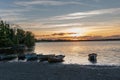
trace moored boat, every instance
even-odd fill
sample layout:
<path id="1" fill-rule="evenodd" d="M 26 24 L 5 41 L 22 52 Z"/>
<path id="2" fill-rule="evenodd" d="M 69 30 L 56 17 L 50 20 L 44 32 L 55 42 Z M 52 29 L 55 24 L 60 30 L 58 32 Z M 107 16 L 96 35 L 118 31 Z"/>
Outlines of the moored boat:
<path id="1" fill-rule="evenodd" d="M 65 60 L 63 60 L 65 56 L 66 55 L 55 55 L 57 56 L 49 57 L 48 60 L 49 64 L 50 63 L 63 62 Z"/>
<path id="2" fill-rule="evenodd" d="M 25 54 L 21 54 L 23 55 L 18 55 L 18 60 L 25 60 L 26 59 Z"/>
<path id="3" fill-rule="evenodd" d="M 93 53 L 88 55 L 90 57 L 87 59 L 93 63 L 96 63 L 97 61 L 97 54 L 96 53 Z"/>
<path id="4" fill-rule="evenodd" d="M 15 55 L 1 55 L 0 57 L 0 61 L 8 61 L 16 59 L 18 57 Z"/>
<path id="5" fill-rule="evenodd" d="M 38 54 L 38 59 L 41 61 L 48 61 L 48 58 L 55 56 L 55 54 L 44 55 L 40 54 L 39 56 Z"/>
<path id="6" fill-rule="evenodd" d="M 38 60 L 38 58 L 36 54 L 34 53 L 30 54 L 26 54 L 25 57 L 27 61 L 33 61 Z"/>

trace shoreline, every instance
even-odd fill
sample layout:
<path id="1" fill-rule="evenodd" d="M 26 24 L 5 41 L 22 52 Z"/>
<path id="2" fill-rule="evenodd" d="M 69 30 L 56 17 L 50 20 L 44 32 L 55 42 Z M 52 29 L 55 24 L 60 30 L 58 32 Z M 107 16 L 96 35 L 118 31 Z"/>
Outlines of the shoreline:
<path id="1" fill-rule="evenodd" d="M 45 42 L 96 42 L 99 41 L 97 42 L 110 41 L 120 41 L 120 39 L 102 39 L 98 40 L 39 40 L 34 43 Z"/>
<path id="2" fill-rule="evenodd" d="M 119 65 L 117 64 L 99 64 L 90 62 L 92 63 L 90 64 L 86 64 L 72 63 L 68 63 L 62 62 L 50 63 L 47 61 L 39 62 L 41 61 L 32 61 L 20 60 L 21 61 L 15 60 L 12 60 L 8 61 L 0 61 L 0 64 L 4 63 L 8 63 L 12 64 L 17 63 L 23 63 L 27 64 L 28 63 L 29 64 L 30 63 L 43 64 L 49 64 L 47 65 L 51 64 L 58 65 L 60 64 L 65 65 L 76 65 L 85 66 L 98 67 L 120 67 L 120 63 Z"/>
<path id="3" fill-rule="evenodd" d="M 106 66 L 86 65 L 70 64 L 54 63 L 46 63 L 30 62 L 0 62 L 0 79 L 3 80 L 120 80 L 120 75 L 119 77 L 120 71 L 120 66 Z"/>

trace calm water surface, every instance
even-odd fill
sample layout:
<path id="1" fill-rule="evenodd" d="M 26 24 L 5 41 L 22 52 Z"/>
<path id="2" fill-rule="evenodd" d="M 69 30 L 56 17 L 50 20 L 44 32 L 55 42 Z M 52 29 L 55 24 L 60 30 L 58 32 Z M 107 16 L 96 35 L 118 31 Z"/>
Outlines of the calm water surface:
<path id="1" fill-rule="evenodd" d="M 88 61 L 88 54 L 93 53 L 97 53 L 98 55 L 97 59 L 97 63 L 94 65 L 120 65 L 120 41 L 95 41 L 91 42 L 42 42 L 36 43 L 35 52 L 39 54 L 62 54 L 66 55 L 64 64 L 78 64 L 87 65 L 92 64 L 92 63 Z"/>

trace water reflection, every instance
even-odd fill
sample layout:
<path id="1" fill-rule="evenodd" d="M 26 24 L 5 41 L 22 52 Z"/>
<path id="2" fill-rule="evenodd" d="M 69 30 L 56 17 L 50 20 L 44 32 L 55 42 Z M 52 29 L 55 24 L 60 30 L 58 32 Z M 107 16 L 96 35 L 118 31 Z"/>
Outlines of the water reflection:
<path id="1" fill-rule="evenodd" d="M 70 64 L 68 63 L 84 64 L 92 64 L 92 63 L 88 61 L 88 54 L 93 53 L 97 53 L 98 55 L 97 59 L 97 63 L 95 64 L 104 64 L 102 65 L 106 64 L 109 65 L 107 64 L 113 65 L 111 64 L 119 65 L 120 63 L 120 56 L 119 51 L 120 53 L 120 46 L 119 48 L 120 42 L 120 41 L 109 41 L 105 42 L 107 41 L 97 42 L 98 41 L 94 42 L 52 42 L 36 43 L 35 52 L 39 54 L 39 53 L 48 54 L 64 54 L 66 55 L 65 60 L 64 64 L 65 63 Z"/>

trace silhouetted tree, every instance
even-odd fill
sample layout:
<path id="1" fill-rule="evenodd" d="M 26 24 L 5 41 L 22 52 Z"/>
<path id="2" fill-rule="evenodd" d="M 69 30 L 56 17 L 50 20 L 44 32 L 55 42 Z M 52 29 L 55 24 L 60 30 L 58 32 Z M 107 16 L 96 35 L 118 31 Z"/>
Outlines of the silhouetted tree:
<path id="1" fill-rule="evenodd" d="M 35 38 L 33 34 L 31 32 L 27 31 L 25 35 L 25 43 L 24 41 L 25 45 L 28 45 L 26 46 L 30 47 L 35 45 Z"/>
<path id="2" fill-rule="evenodd" d="M 0 47 L 11 47 L 15 45 L 22 45 L 20 44 L 27 46 L 27 47 L 31 47 L 35 45 L 35 40 L 34 36 L 31 32 L 27 31 L 25 31 L 22 29 L 17 28 L 16 31 L 14 28 L 10 28 L 10 25 L 8 24 L 6 24 L 6 21 L 5 23 L 2 19 L 0 22 Z"/>
<path id="3" fill-rule="evenodd" d="M 5 23 L 1 20 L 0 23 L 0 47 L 8 47 L 13 45 L 13 43 L 11 39 L 9 37 L 10 32 L 9 27 L 9 25 Z"/>

